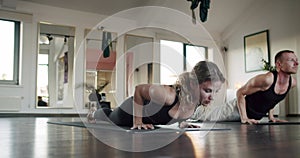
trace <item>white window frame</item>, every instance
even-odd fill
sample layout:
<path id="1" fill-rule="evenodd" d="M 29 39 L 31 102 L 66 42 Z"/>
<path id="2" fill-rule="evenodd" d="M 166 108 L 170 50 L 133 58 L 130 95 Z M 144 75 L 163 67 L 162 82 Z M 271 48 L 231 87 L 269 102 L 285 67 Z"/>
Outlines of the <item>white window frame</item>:
<path id="1" fill-rule="evenodd" d="M 161 55 L 160 60 L 161 65 L 160 66 L 160 82 L 163 84 L 174 84 L 179 74 L 186 71 L 191 71 L 190 68 L 192 66 L 187 64 L 195 64 L 194 62 L 190 63 L 191 62 L 187 61 L 187 57 L 188 53 L 194 53 L 200 51 L 198 50 L 193 50 L 192 52 L 188 52 L 187 47 L 195 47 L 194 49 L 200 48 L 204 49 L 204 54 L 201 58 L 201 60 L 207 60 L 208 58 L 208 47 L 196 45 L 189 44 L 181 42 L 179 42 L 171 40 L 160 40 L 161 46 L 160 51 Z M 171 44 L 166 46 L 163 44 L 161 44 L 165 41 L 166 42 L 171 42 Z M 183 62 L 177 61 L 171 61 L 175 59 L 175 58 L 180 60 Z M 168 60 L 166 56 L 171 56 Z M 181 57 L 182 55 L 182 60 L 177 57 Z M 171 62 L 176 62 L 174 63 L 169 63 Z M 199 56 L 199 54 L 196 55 Z M 167 52 L 162 52 L 165 51 Z M 189 65 L 189 70 L 188 68 Z"/>
<path id="2" fill-rule="evenodd" d="M 13 77 L 14 78 L 5 80 L 1 78 L 0 79 L 0 84 L 3 85 L 18 85 L 20 84 L 19 77 L 19 71 L 20 55 L 21 31 L 21 21 L 8 19 L 4 18 L 0 18 L 1 22 L 2 21 L 14 22 L 15 26 L 14 29 L 14 47 L 13 51 L 14 55 L 13 61 L 13 65 L 2 65 L 0 62 L 0 66 L 2 67 L 13 66 Z"/>

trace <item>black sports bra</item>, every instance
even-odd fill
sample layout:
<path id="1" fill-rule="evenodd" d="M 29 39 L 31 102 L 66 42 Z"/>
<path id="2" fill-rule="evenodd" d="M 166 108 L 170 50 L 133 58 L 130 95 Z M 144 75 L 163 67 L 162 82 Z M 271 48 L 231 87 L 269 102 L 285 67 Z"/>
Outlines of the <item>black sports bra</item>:
<path id="1" fill-rule="evenodd" d="M 167 106 L 158 105 L 158 104 L 151 102 L 149 102 L 143 105 L 151 107 L 153 106 L 160 107 L 160 109 L 152 115 L 151 114 L 151 110 L 152 109 L 143 107 L 143 116 L 146 116 L 144 117 L 143 118 L 143 122 L 146 123 L 157 125 L 160 124 L 170 124 L 183 120 L 181 119 L 176 119 L 172 118 L 169 114 L 169 110 L 171 109 L 178 103 L 179 99 L 178 94 L 179 96 L 179 91 L 176 90 L 176 96 L 174 101 L 171 105 Z"/>

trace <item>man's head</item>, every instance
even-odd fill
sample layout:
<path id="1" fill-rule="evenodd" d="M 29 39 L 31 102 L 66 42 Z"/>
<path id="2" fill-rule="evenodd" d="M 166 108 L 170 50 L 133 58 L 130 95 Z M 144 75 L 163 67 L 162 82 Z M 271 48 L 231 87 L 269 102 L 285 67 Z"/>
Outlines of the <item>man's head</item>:
<path id="1" fill-rule="evenodd" d="M 281 71 L 290 74 L 296 74 L 298 69 L 298 65 L 299 65 L 298 59 L 296 55 L 293 51 L 289 50 L 285 50 L 278 52 L 275 57 L 275 61 L 276 69 L 278 72 Z"/>

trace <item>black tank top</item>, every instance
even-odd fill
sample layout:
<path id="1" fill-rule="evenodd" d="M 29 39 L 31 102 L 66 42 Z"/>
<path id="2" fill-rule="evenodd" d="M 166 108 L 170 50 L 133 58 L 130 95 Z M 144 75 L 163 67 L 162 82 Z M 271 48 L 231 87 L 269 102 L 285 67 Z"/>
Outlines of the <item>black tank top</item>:
<path id="1" fill-rule="evenodd" d="M 169 114 L 169 110 L 176 105 L 179 100 L 178 96 L 180 91 L 176 90 L 176 96 L 174 102 L 170 105 L 169 106 L 159 105 L 153 102 L 146 101 L 144 104 L 143 113 L 143 123 L 147 123 L 156 125 L 161 124 L 165 125 L 166 124 L 171 124 L 179 121 L 183 121 L 180 119 L 173 119 Z M 150 108 L 147 108 L 148 107 Z M 157 108 L 154 108 L 155 107 Z"/>
<path id="2" fill-rule="evenodd" d="M 275 91 L 275 86 L 277 79 L 277 71 L 273 71 L 274 80 L 272 84 L 268 90 L 264 91 L 260 91 L 252 94 L 245 97 L 246 103 L 246 109 L 248 118 L 252 119 L 256 119 L 258 120 L 265 116 L 269 111 L 269 110 L 274 108 L 276 105 L 278 103 L 284 99 L 289 91 L 291 86 L 291 77 L 290 77 L 287 91 L 283 94 L 276 94 Z"/>

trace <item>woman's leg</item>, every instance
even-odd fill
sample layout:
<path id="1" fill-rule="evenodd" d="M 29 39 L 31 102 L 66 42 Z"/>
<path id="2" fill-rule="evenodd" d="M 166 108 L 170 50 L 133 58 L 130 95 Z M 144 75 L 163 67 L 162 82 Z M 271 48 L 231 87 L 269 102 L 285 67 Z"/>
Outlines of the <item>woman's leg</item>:
<path id="1" fill-rule="evenodd" d="M 201 107 L 198 108 L 192 118 L 197 120 L 206 121 L 239 121 L 240 119 L 240 117 L 237 106 L 237 102 L 236 99 L 234 99 L 230 101 L 221 105 L 213 105 L 215 106 L 205 108 Z"/>
<path id="2" fill-rule="evenodd" d="M 94 117 L 95 119 L 99 121 L 109 121 L 109 116 L 112 112 L 112 110 L 108 108 L 104 108 L 106 107 L 102 108 L 101 108 L 96 111 L 95 110 Z"/>
<path id="3" fill-rule="evenodd" d="M 238 110 L 237 104 L 237 100 L 235 99 L 224 104 L 217 106 L 214 107 L 209 113 L 206 118 L 207 120 L 212 121 L 238 121 L 240 120 L 240 116 Z"/>
<path id="4" fill-rule="evenodd" d="M 98 121 L 104 121 L 111 122 L 119 126 L 125 126 L 132 127 L 133 123 L 133 97 L 129 97 L 131 98 L 126 99 L 121 105 L 113 110 L 112 110 L 108 108 L 101 108 L 93 113 L 93 118 L 97 120 Z"/>
<path id="5" fill-rule="evenodd" d="M 129 97 L 131 98 L 126 99 L 121 105 L 110 113 L 109 118 L 113 123 L 119 126 L 125 126 L 132 127 L 133 123 L 133 97 Z"/>

